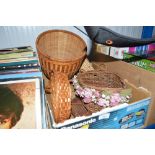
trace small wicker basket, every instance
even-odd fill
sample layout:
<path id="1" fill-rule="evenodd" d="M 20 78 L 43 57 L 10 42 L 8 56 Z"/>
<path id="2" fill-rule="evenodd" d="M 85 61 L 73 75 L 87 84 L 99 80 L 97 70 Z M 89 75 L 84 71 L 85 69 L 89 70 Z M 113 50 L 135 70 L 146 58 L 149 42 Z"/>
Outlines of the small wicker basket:
<path id="1" fill-rule="evenodd" d="M 36 46 L 38 53 L 42 69 L 46 77 L 49 79 L 51 78 L 51 72 L 61 72 L 65 73 L 68 77 L 69 78 L 73 77 L 74 74 L 79 70 L 86 55 L 86 49 L 87 51 L 86 45 L 82 38 L 75 34 L 71 32 L 63 30 L 51 30 L 44 32 L 39 35 L 36 41 Z"/>
<path id="2" fill-rule="evenodd" d="M 51 79 L 51 96 L 50 94 L 51 102 L 50 101 L 52 109 L 54 115 L 54 119 L 56 123 L 59 123 L 64 121 L 70 118 L 71 112 L 71 87 L 67 75 L 63 73 L 54 73 L 54 74 Z"/>
<path id="3" fill-rule="evenodd" d="M 101 70 L 102 71 L 98 70 L 93 70 L 95 71 L 88 71 L 83 73 L 79 73 L 77 77 L 79 82 L 82 87 L 86 87 L 98 90 L 98 91 L 102 91 L 106 89 L 107 90 L 115 90 L 113 91 L 123 89 L 125 88 L 125 85 L 123 81 L 120 77 L 113 73 L 105 72 Z"/>

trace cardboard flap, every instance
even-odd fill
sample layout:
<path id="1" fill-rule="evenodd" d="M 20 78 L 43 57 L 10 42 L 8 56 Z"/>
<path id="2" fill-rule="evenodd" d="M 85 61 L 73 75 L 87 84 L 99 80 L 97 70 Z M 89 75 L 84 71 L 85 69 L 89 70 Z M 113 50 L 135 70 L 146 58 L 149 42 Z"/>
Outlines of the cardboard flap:
<path id="1" fill-rule="evenodd" d="M 130 64 L 128 64 L 122 61 L 115 61 L 111 62 L 107 62 L 105 63 L 107 67 L 107 70 L 111 72 L 113 72 L 119 75 L 121 78 L 126 79 L 131 83 L 133 83 L 136 87 L 140 87 L 141 86 L 140 82 L 141 76 L 141 71 L 140 73 L 139 68 L 134 66 Z"/>

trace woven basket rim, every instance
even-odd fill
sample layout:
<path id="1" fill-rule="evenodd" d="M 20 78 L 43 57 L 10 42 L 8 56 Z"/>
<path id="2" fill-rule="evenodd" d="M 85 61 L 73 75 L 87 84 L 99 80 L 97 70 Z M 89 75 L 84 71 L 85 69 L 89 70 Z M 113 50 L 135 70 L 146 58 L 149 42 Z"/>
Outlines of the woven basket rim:
<path id="1" fill-rule="evenodd" d="M 39 34 L 36 40 L 36 42 L 35 42 L 38 53 L 42 54 L 44 56 L 50 60 L 52 61 L 63 62 L 72 62 L 77 61 L 84 57 L 86 57 L 87 47 L 87 46 L 84 40 L 78 35 L 72 32 L 65 30 L 60 30 L 57 29 L 53 30 L 48 30 L 43 32 Z M 53 58 L 55 59 L 52 58 L 48 55 L 43 52 L 41 52 L 38 46 L 38 43 L 40 39 L 44 34 L 51 33 L 52 32 L 61 32 L 73 35 L 74 36 L 81 40 L 83 44 L 85 47 L 82 51 L 81 49 L 82 52 L 80 57 L 78 58 L 77 58 L 70 60 L 65 60 L 57 59 Z"/>
<path id="2" fill-rule="evenodd" d="M 61 62 L 66 63 L 75 63 L 75 61 L 78 61 L 82 59 L 83 57 L 85 59 L 86 58 L 86 54 L 83 54 L 80 58 L 69 60 L 63 60 L 57 59 L 53 59 L 49 56 L 48 56 L 42 52 L 38 51 L 38 55 L 40 53 L 42 55 L 46 58 L 50 60 L 48 61 L 53 61 L 63 63 Z"/>

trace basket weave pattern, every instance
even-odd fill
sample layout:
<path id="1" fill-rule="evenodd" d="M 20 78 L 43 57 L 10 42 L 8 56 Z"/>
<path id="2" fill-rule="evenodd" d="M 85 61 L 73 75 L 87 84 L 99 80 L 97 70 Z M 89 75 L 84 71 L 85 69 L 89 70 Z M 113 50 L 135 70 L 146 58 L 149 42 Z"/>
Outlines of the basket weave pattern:
<path id="1" fill-rule="evenodd" d="M 49 79 L 51 78 L 51 72 L 60 72 L 64 73 L 70 78 L 77 72 L 81 65 L 83 61 L 83 58 L 82 60 L 78 60 L 73 62 L 67 63 L 65 62 L 53 61 L 46 57 L 41 54 L 43 53 L 39 53 L 39 57 L 42 69 L 46 77 Z"/>
<path id="2" fill-rule="evenodd" d="M 87 104 L 94 103 L 105 108 L 110 107 L 116 106 L 116 105 L 124 103 L 128 103 L 131 97 L 131 89 L 129 88 L 127 88 L 127 86 L 123 80 L 117 75 L 113 73 L 106 72 L 102 70 L 96 70 L 92 71 L 84 72 L 80 73 L 72 79 L 73 85 L 75 89 L 76 95 L 82 98 L 83 101 Z M 92 111 L 94 107 L 94 111 L 101 110 L 93 104 L 92 105 L 87 107 L 91 111 Z"/>
<path id="3" fill-rule="evenodd" d="M 65 120 L 70 118 L 71 112 L 71 89 L 69 81 L 67 77 L 64 73 L 56 73 L 52 76 L 51 83 L 51 100 L 52 108 L 54 115 L 55 122 L 58 123 L 65 121 Z"/>
<path id="4" fill-rule="evenodd" d="M 93 66 L 92 65 L 89 61 L 88 58 L 86 58 L 83 63 L 80 69 L 80 72 L 85 72 L 94 70 Z"/>
<path id="5" fill-rule="evenodd" d="M 84 41 L 77 35 L 71 32 L 62 30 L 49 30 L 39 35 L 36 42 L 36 45 L 39 56 L 40 61 L 42 68 L 42 69 L 47 78 L 50 79 L 51 74 L 49 73 L 54 72 L 62 72 L 64 73 L 70 78 L 78 71 L 81 66 L 84 59 L 86 55 L 86 45 Z"/>
<path id="6" fill-rule="evenodd" d="M 92 88 L 100 91 L 107 89 L 115 90 L 118 89 L 123 89 L 125 87 L 124 83 L 121 79 L 120 77 L 113 73 L 110 73 L 97 70 L 93 70 L 95 71 L 90 71 L 82 73 L 79 73 L 77 79 L 78 77 L 78 80 L 81 86 L 86 87 Z"/>
<path id="7" fill-rule="evenodd" d="M 98 70 L 107 71 L 107 65 L 106 67 L 105 63 L 101 62 L 92 62 L 92 65 L 95 70 Z"/>
<path id="8" fill-rule="evenodd" d="M 94 113 L 102 110 L 104 108 L 96 104 L 93 103 L 93 102 L 88 104 L 83 103 L 87 110 L 91 112 L 92 113 Z"/>

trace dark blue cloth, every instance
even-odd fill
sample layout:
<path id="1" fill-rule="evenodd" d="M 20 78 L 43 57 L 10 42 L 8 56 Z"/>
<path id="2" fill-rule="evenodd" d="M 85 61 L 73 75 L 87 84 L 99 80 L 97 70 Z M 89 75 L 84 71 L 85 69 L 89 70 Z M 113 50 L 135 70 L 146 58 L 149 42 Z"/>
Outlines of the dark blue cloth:
<path id="1" fill-rule="evenodd" d="M 146 127 L 145 129 L 155 129 L 155 124 L 153 124 L 151 125 Z"/>
<path id="2" fill-rule="evenodd" d="M 138 46 L 145 45 L 153 43 L 155 43 L 155 37 L 152 38 L 152 36 L 148 38 L 148 34 L 147 37 L 147 38 L 138 39 L 136 38 L 125 36 L 119 33 L 113 31 L 106 27 L 102 26 L 84 26 L 85 29 L 90 39 L 95 42 L 101 44 L 109 46 L 120 47 L 133 47 Z M 146 37 L 146 33 L 145 35 L 143 30 L 143 37 Z M 148 28 L 147 26 L 145 29 Z"/>

